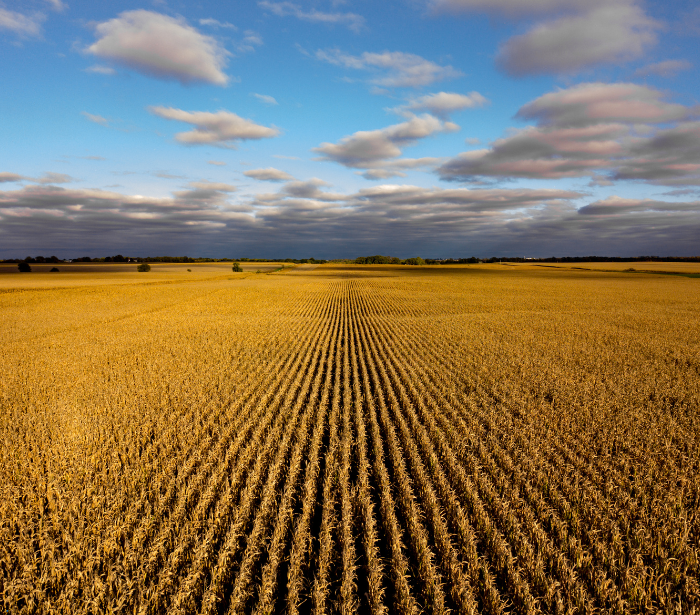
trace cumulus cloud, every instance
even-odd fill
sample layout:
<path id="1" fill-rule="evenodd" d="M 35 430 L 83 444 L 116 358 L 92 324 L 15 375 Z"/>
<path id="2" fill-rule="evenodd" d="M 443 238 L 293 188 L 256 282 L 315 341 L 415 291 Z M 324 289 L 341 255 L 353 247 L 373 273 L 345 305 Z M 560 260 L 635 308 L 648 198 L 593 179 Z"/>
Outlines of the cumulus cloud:
<path id="1" fill-rule="evenodd" d="M 515 76 L 548 73 L 571 73 L 602 64 L 625 62 L 642 56 L 647 48 L 656 43 L 656 31 L 662 26 L 647 15 L 636 0 L 529 0 L 430 0 L 429 4 L 436 13 L 485 13 L 496 17 L 536 19 L 533 26 L 524 34 L 512 37 L 501 46 L 497 58 L 497 64 L 508 73 Z"/>
<path id="2" fill-rule="evenodd" d="M 411 112 L 426 112 L 446 120 L 453 113 L 466 109 L 480 107 L 489 103 L 489 100 L 475 90 L 467 95 L 455 93 L 441 92 L 424 96 L 410 101 L 406 104 L 396 108 L 393 110 L 400 113 Z"/>
<path id="3" fill-rule="evenodd" d="M 294 178 L 286 172 L 270 167 L 268 168 L 255 169 L 244 172 L 244 175 L 251 178 L 259 180 L 277 182 L 293 180 Z"/>
<path id="4" fill-rule="evenodd" d="M 278 103 L 274 97 L 267 95 L 260 94 L 256 93 L 251 94 L 262 102 L 269 105 L 278 105 Z"/>
<path id="5" fill-rule="evenodd" d="M 459 177 L 472 179 L 479 176 L 554 179 L 587 175 L 608 165 L 608 158 L 622 154 L 622 147 L 616 139 L 626 134 L 625 126 L 605 125 L 584 128 L 566 129 L 547 131 L 532 127 L 521 131 L 507 138 L 496 140 L 490 148 L 465 152 L 441 166 L 438 171 L 444 180 Z"/>
<path id="6" fill-rule="evenodd" d="M 210 161 L 207 161 L 208 164 L 216 166 L 226 166 L 226 163 L 222 161 L 208 160 Z"/>
<path id="7" fill-rule="evenodd" d="M 581 8 L 581 0 L 430 0 L 429 4 L 434 11 L 439 12 L 457 13 L 472 12 L 482 12 L 513 17 L 519 17 L 525 15 L 547 15 L 562 12 L 578 12 Z M 588 5 L 593 6 L 603 4 L 603 0 L 588 0 Z"/>
<path id="8" fill-rule="evenodd" d="M 183 203 L 195 203 L 201 206 L 205 204 L 217 208 L 224 206 L 227 202 L 227 195 L 237 191 L 237 187 L 232 184 L 203 181 L 193 181 L 189 183 L 189 190 L 177 191 L 173 193 L 178 204 Z M 186 224 L 192 224 L 193 221 L 185 221 Z M 193 222 L 198 223 L 202 220 Z"/>
<path id="9" fill-rule="evenodd" d="M 432 249 L 445 249 L 445 243 L 471 241 L 485 233 L 503 232 L 507 220 L 528 216 L 527 211 L 537 211 L 547 204 L 561 208 L 571 200 L 581 198 L 582 193 L 560 190 L 510 190 L 494 189 L 484 190 L 424 188 L 410 185 L 383 185 L 361 190 L 353 194 L 329 196 L 316 190 L 316 186 L 326 184 L 318 179 L 286 185 L 276 194 L 257 195 L 254 206 L 259 207 L 256 211 L 256 220 L 275 229 L 293 229 L 292 235 L 307 246 L 322 240 L 326 246 L 332 245 L 336 256 L 345 245 L 354 253 L 367 245 L 381 246 L 386 249 L 392 249 L 392 242 L 397 241 L 398 251 L 415 250 L 419 242 L 433 242 Z"/>
<path id="10" fill-rule="evenodd" d="M 429 114 L 418 116 L 413 116 L 408 121 L 381 129 L 369 131 L 359 131 L 349 136 L 343 138 L 337 143 L 324 143 L 312 150 L 322 155 L 319 159 L 334 161 L 351 168 L 369 168 L 374 166 L 379 162 L 400 156 L 403 148 L 411 145 L 420 139 L 439 133 L 452 132 L 459 130 L 458 126 L 451 122 L 443 121 Z"/>
<path id="11" fill-rule="evenodd" d="M 614 174 L 614 179 L 623 179 L 642 180 L 661 185 L 700 185 L 700 122 L 684 122 L 675 127 L 661 130 L 648 138 L 634 140 L 629 147 L 629 155 L 617 165 Z"/>
<path id="12" fill-rule="evenodd" d="M 665 61 L 654 63 L 648 65 L 640 68 L 635 71 L 635 76 L 645 77 L 652 75 L 667 78 L 675 77 L 679 73 L 691 69 L 693 64 L 686 60 L 668 60 Z"/>
<path id="13" fill-rule="evenodd" d="M 430 157 L 423 157 L 421 158 L 405 158 L 383 161 L 378 161 L 372 164 L 371 168 L 364 171 L 357 171 L 356 173 L 369 180 L 381 180 L 396 177 L 406 177 L 407 175 L 404 171 L 412 169 L 433 170 L 439 165 L 445 162 L 446 158 Z"/>
<path id="14" fill-rule="evenodd" d="M 699 110 L 686 107 L 682 105 L 663 101 L 664 94 L 654 88 L 628 83 L 607 84 L 603 83 L 585 83 L 546 94 L 525 105 L 517 112 L 516 117 L 558 127 L 573 127 L 612 122 L 655 124 L 681 120 L 696 114 Z"/>
<path id="15" fill-rule="evenodd" d="M 272 2 L 267 0 L 259 1 L 257 5 L 280 17 L 293 16 L 301 20 L 318 23 L 335 24 L 345 25 L 351 30 L 357 33 L 363 29 L 365 24 L 365 20 L 362 16 L 352 13 L 331 13 L 323 12 L 313 9 L 309 11 L 305 11 L 298 5 L 288 1 L 280 2 Z"/>
<path id="16" fill-rule="evenodd" d="M 361 172 L 358 173 L 366 179 L 373 180 L 381 180 L 388 179 L 394 177 L 405 177 L 406 174 L 396 169 L 379 168 L 376 168 Z"/>
<path id="17" fill-rule="evenodd" d="M 441 66 L 417 55 L 403 52 L 389 52 L 375 53 L 365 52 L 359 56 L 354 56 L 341 52 L 338 48 L 328 50 L 319 50 L 315 53 L 317 58 L 335 65 L 358 70 L 367 70 L 380 74 L 369 82 L 377 86 L 393 88 L 398 87 L 418 87 L 427 86 L 439 81 L 462 76 L 462 73 L 456 70 L 451 66 Z"/>
<path id="18" fill-rule="evenodd" d="M 438 172 L 443 179 L 472 180 L 478 177 L 514 177 L 548 179 L 587 176 L 594 177 L 596 184 L 614 179 L 636 179 L 657 182 L 694 182 L 700 171 L 700 123 L 686 120 L 700 115 L 700 109 L 666 102 L 658 90 L 633 84 L 609 84 L 593 83 L 580 85 L 547 94 L 524 106 L 517 113 L 518 118 L 537 121 L 537 125 L 513 132 L 508 136 L 494 141 L 489 148 L 465 152 L 439 166 Z M 674 128 L 658 128 L 654 125 L 684 121 Z"/>
<path id="19" fill-rule="evenodd" d="M 518 209 L 540 205 L 544 202 L 577 199 L 583 196 L 580 192 L 555 189 L 473 189 L 461 188 L 457 189 L 425 188 L 409 185 L 382 185 L 377 187 L 360 190 L 354 198 L 371 202 L 378 201 L 385 205 L 402 206 L 441 205 L 458 205 L 473 211 L 494 211 Z"/>
<path id="20" fill-rule="evenodd" d="M 121 13 L 118 17 L 99 24 L 95 27 L 99 39 L 85 50 L 94 55 L 121 64 L 142 73 L 159 78 L 177 80 L 184 84 L 203 82 L 225 86 L 229 79 L 223 71 L 228 53 L 214 38 L 204 35 L 181 18 L 176 18 L 145 10 L 135 10 Z"/>
<path id="21" fill-rule="evenodd" d="M 14 191 L 0 191 L 0 233 L 3 256 L 43 252 L 47 245 L 57 246 L 53 253 L 71 255 L 78 245 L 80 252 L 142 254 L 144 244 L 155 252 L 239 256 L 261 249 L 270 256 L 307 255 L 311 249 L 320 257 L 344 257 L 380 251 L 407 256 L 418 253 L 424 256 L 516 255 L 587 254 L 631 255 L 649 253 L 688 255 L 697 253 L 700 202 L 673 202 L 611 198 L 586 204 L 578 210 L 574 204 L 586 197 L 580 192 L 555 189 L 448 189 L 390 184 L 376 186 L 345 195 L 323 192 L 326 182 L 315 179 L 284 184 L 276 194 L 241 196 L 230 185 L 199 181 L 167 197 L 133 196 L 99 190 L 72 190 L 56 186 L 33 185 Z"/>
<path id="22" fill-rule="evenodd" d="M 7 172 L 2 172 L 0 175 L 0 183 L 17 182 L 30 182 L 40 184 L 49 184 L 53 185 L 73 182 L 75 179 L 68 175 L 63 173 L 47 172 L 38 178 L 29 177 Z"/>
<path id="23" fill-rule="evenodd" d="M 61 173 L 48 172 L 45 173 L 39 178 L 32 180 L 40 184 L 50 184 L 50 185 L 70 183 L 76 180 L 69 175 Z"/>
<path id="24" fill-rule="evenodd" d="M 4 247 L 8 249 L 15 245 L 36 245 L 40 241 L 63 246 L 63 250 L 71 250 L 78 246 L 83 250 L 91 249 L 104 250 L 107 244 L 140 251 L 146 245 L 154 246 L 168 244 L 171 249 L 187 247 L 194 235 L 205 244 L 233 223 L 239 230 L 253 223 L 250 206 L 230 202 L 228 196 L 232 187 L 202 182 L 202 186 L 175 193 L 170 197 L 131 196 L 102 190 L 71 190 L 55 186 L 29 186 L 17 191 L 0 192 L 0 215 Z M 11 245 L 4 240 L 12 237 Z"/>
<path id="25" fill-rule="evenodd" d="M 573 236 L 587 246 L 585 240 L 594 236 L 586 227 L 593 227 L 597 237 L 601 235 L 598 218 L 579 216 L 571 201 L 585 196 L 578 192 L 558 190 L 518 190 L 492 189 L 484 190 L 424 188 L 416 186 L 388 184 L 361 190 L 340 201 L 327 202 L 280 193 L 264 195 L 255 219 L 269 227 L 293 229 L 294 245 L 303 245 L 305 249 L 322 242 L 334 257 L 380 249 L 399 254 L 419 251 L 423 254 L 435 256 L 465 255 L 463 246 L 468 245 L 471 255 L 483 251 L 502 253 L 504 243 L 522 254 L 536 246 L 537 250 L 550 249 L 553 244 L 565 245 Z M 619 230 L 606 237 L 609 245 L 622 234 Z M 567 234 L 566 227 L 573 227 Z"/>
<path id="26" fill-rule="evenodd" d="M 14 173 L 6 172 L 0 172 L 0 183 L 16 182 L 20 182 L 27 178 L 25 177 Z"/>
<path id="27" fill-rule="evenodd" d="M 207 112 L 189 112 L 174 108 L 158 107 L 150 107 L 149 110 L 154 114 L 165 119 L 183 122 L 196 126 L 193 130 L 179 133 L 175 137 L 178 142 L 188 145 L 215 145 L 232 147 L 235 142 L 241 140 L 255 140 L 279 136 L 279 129 L 262 126 L 228 111 L 222 110 L 215 113 Z"/>
<path id="28" fill-rule="evenodd" d="M 0 30 L 3 29 L 11 31 L 21 36 L 36 37 L 41 36 L 41 24 L 45 18 L 41 13 L 35 13 L 31 17 L 18 12 L 10 11 L 0 7 Z"/>
<path id="29" fill-rule="evenodd" d="M 285 184 L 282 188 L 281 192 L 285 195 L 297 198 L 311 199 L 319 201 L 340 201 L 345 199 L 346 195 L 338 193 L 323 192 L 319 188 L 331 186 L 330 184 L 318 178 L 311 178 L 310 180 L 300 181 L 292 181 Z"/>
<path id="30" fill-rule="evenodd" d="M 626 4 L 613 4 L 597 8 L 583 15 L 567 16 L 537 25 L 528 32 L 510 39 L 500 49 L 496 60 L 498 65 L 508 73 L 515 76 L 548 73 L 572 73 L 588 67 L 609 63 L 625 62 L 642 56 L 646 48 L 655 43 L 658 24 L 647 16 L 641 8 Z"/>

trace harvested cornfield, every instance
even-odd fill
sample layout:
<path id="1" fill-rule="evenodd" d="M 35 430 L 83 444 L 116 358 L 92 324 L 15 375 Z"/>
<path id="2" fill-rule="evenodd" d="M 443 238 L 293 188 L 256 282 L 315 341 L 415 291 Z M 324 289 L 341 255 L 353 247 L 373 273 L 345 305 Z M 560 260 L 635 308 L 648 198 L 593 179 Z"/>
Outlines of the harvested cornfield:
<path id="1" fill-rule="evenodd" d="M 7 613 L 482 613 L 700 612 L 700 283 L 689 277 L 497 265 L 427 268 L 328 266 L 275 274 L 164 275 L 146 280 L 133 274 L 87 280 L 50 277 L 3 283 L 0 292 L 3 375 L 0 387 L 0 569 L 3 606 Z"/>

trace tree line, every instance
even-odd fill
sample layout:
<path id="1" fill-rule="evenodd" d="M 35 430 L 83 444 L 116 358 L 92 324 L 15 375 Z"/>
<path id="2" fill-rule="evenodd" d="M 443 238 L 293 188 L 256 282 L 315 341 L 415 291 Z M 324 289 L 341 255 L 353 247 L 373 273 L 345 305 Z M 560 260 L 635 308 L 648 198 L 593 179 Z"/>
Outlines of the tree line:
<path id="1" fill-rule="evenodd" d="M 500 257 L 479 258 L 475 257 L 438 259 L 415 257 L 404 259 L 396 257 L 379 255 L 363 256 L 352 259 L 334 259 L 330 260 L 310 258 L 230 258 L 224 257 L 218 258 L 178 256 L 131 257 L 118 254 L 113 256 L 99 257 L 91 257 L 87 256 L 70 259 L 61 259 L 54 255 L 49 257 L 42 256 L 28 257 L 21 259 L 8 259 L 0 260 L 1 263 L 54 264 L 72 262 L 97 263 L 187 263 L 222 262 L 257 262 L 261 263 L 276 262 L 299 264 L 319 264 L 332 263 L 365 264 L 442 265 L 508 262 L 527 263 L 569 263 L 592 262 L 700 262 L 700 256 L 687 257 L 646 255 L 628 257 L 590 256 L 574 256 L 535 258 L 506 256 Z"/>

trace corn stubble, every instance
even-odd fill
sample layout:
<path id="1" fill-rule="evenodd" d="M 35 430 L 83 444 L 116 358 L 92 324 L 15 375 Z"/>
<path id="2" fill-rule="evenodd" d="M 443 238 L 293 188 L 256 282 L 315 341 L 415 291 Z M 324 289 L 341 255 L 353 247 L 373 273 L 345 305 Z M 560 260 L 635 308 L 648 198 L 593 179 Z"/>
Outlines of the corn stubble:
<path id="1" fill-rule="evenodd" d="M 0 590 L 7 613 L 259 613 L 593 613 L 700 612 L 700 318 L 697 280 L 490 267 L 416 270 L 325 266 L 304 275 L 269 276 L 245 282 L 222 279 L 128 287 L 50 288 L 0 293 L 2 307 L 3 376 L 0 388 Z"/>

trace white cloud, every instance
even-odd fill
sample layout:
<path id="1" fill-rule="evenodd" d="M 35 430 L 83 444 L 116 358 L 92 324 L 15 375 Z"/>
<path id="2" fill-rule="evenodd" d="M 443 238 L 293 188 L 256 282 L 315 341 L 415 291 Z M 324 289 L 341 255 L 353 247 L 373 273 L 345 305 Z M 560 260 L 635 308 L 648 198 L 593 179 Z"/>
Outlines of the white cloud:
<path id="1" fill-rule="evenodd" d="M 656 89 L 631 83 L 616 83 L 610 84 L 598 83 L 585 83 L 546 94 L 523 106 L 517 113 L 516 117 L 529 120 L 535 120 L 542 124 L 554 125 L 562 127 L 587 125 L 612 122 L 655 124 L 685 119 L 699 111 L 698 107 L 694 110 L 682 105 L 663 101 L 664 94 Z"/>
<path id="2" fill-rule="evenodd" d="M 67 174 L 51 172 L 45 172 L 41 177 L 37 178 L 28 177 L 6 172 L 2 172 L 0 175 L 0 183 L 15 182 L 32 182 L 38 184 L 49 184 L 53 185 L 58 184 L 74 182 L 76 180 Z"/>
<path id="3" fill-rule="evenodd" d="M 675 186 L 700 185 L 700 121 L 680 122 L 675 126 L 661 130 L 645 138 L 634 139 L 627 147 L 627 156 L 615 163 L 614 179 L 642 180 L 653 184 Z"/>
<path id="4" fill-rule="evenodd" d="M 369 82 L 375 85 L 383 87 L 422 87 L 446 79 L 459 77 L 463 74 L 450 66 L 441 66 L 417 55 L 403 52 L 389 52 L 375 53 L 365 52 L 359 56 L 354 56 L 346 54 L 337 49 L 319 50 L 315 53 L 317 58 L 332 64 L 359 70 L 366 70 L 383 73 Z"/>
<path id="5" fill-rule="evenodd" d="M 96 31 L 100 39 L 88 48 L 88 52 L 157 78 L 178 80 L 183 83 L 204 82 L 225 86 L 229 79 L 223 72 L 228 52 L 213 38 L 202 34 L 183 19 L 177 19 L 147 10 L 135 10 L 121 13 L 118 17 L 96 25 Z"/>
<path id="6" fill-rule="evenodd" d="M 205 180 L 198 181 L 193 181 L 188 184 L 193 188 L 200 190 L 207 190 L 221 192 L 234 192 L 239 189 L 235 186 L 231 184 L 216 182 L 212 182 Z"/>
<path id="7" fill-rule="evenodd" d="M 353 198 L 371 201 L 380 201 L 385 204 L 409 206 L 443 204 L 458 204 L 479 211 L 489 211 L 517 209 L 528 206 L 538 205 L 545 201 L 579 198 L 583 195 L 579 192 L 555 189 L 475 189 L 459 188 L 455 189 L 427 188 L 409 185 L 394 185 L 388 184 L 360 190 Z"/>
<path id="8" fill-rule="evenodd" d="M 424 157 L 420 158 L 403 158 L 388 160 L 382 160 L 374 162 L 371 167 L 364 171 L 355 172 L 366 179 L 373 180 L 387 179 L 393 177 L 405 177 L 408 175 L 403 171 L 410 170 L 430 170 L 434 171 L 437 166 L 445 162 L 446 158 L 430 157 Z"/>
<path id="9" fill-rule="evenodd" d="M 228 22 L 222 22 L 218 20 L 211 18 L 205 19 L 199 19 L 199 24 L 203 26 L 207 26 L 211 27 L 231 29 L 235 31 L 239 29 L 235 25 Z"/>
<path id="10" fill-rule="evenodd" d="M 39 184 L 49 184 L 51 185 L 69 183 L 76 181 L 72 177 L 66 174 L 61 173 L 49 172 L 45 172 L 39 179 L 32 180 Z"/>
<path id="11" fill-rule="evenodd" d="M 454 93 L 441 92 L 424 96 L 410 101 L 410 102 L 395 109 L 399 113 L 408 111 L 411 112 L 427 112 L 440 118 L 447 119 L 452 113 L 469 108 L 482 107 L 490 102 L 478 92 L 474 91 L 467 95 Z"/>
<path id="12" fill-rule="evenodd" d="M 0 172 L 0 183 L 15 182 L 20 182 L 26 179 L 26 178 L 20 175 L 12 173 L 6 172 Z"/>
<path id="13" fill-rule="evenodd" d="M 53 9 L 60 12 L 68 8 L 68 5 L 63 2 L 61 1 L 63 0 L 47 0 L 47 2 L 51 5 Z"/>
<path id="14" fill-rule="evenodd" d="M 656 42 L 656 31 L 662 26 L 643 11 L 640 0 L 509 0 L 427 0 L 436 13 L 485 13 L 510 19 L 537 18 L 532 28 L 524 34 L 510 38 L 501 47 L 496 61 L 506 72 L 516 76 L 545 73 L 566 74 L 603 64 L 625 62 L 642 56 L 647 48 Z"/>
<path id="15" fill-rule="evenodd" d="M 244 33 L 244 38 L 236 44 L 236 50 L 241 53 L 246 53 L 254 51 L 256 46 L 260 46 L 263 45 L 263 40 L 260 34 L 252 30 L 246 30 Z"/>
<path id="16" fill-rule="evenodd" d="M 228 111 L 222 110 L 215 113 L 207 112 L 189 112 L 174 108 L 158 107 L 150 107 L 149 110 L 154 114 L 165 119 L 184 122 L 196 126 L 193 130 L 176 134 L 175 138 L 178 142 L 189 145 L 231 145 L 234 141 L 245 140 L 254 140 L 279 136 L 279 129 L 262 126 Z"/>
<path id="17" fill-rule="evenodd" d="M 321 201 L 337 201 L 344 200 L 347 195 L 335 193 L 322 192 L 319 188 L 331 185 L 318 178 L 312 178 L 304 181 L 294 181 L 286 183 L 282 188 L 281 192 L 289 196 L 297 198 L 311 199 Z"/>
<path id="18" fill-rule="evenodd" d="M 309 11 L 305 11 L 298 5 L 288 1 L 282 2 L 272 2 L 267 0 L 263 0 L 257 4 L 267 10 L 280 17 L 293 16 L 301 20 L 319 23 L 346 25 L 349 29 L 357 33 L 364 29 L 365 21 L 362 16 L 352 13 L 329 13 L 323 12 L 313 9 Z"/>
<path id="19" fill-rule="evenodd" d="M 210 161 L 207 161 L 208 164 L 216 166 L 226 166 L 227 163 L 226 163 L 222 161 L 208 160 Z"/>
<path id="20" fill-rule="evenodd" d="M 567 16 L 539 24 L 525 34 L 511 38 L 500 49 L 496 62 L 508 73 L 516 76 L 545 73 L 569 73 L 600 64 L 625 62 L 642 56 L 646 48 L 656 42 L 655 30 L 660 26 L 647 16 L 641 8 L 626 4 L 614 4 L 597 8 L 583 15 Z"/>
<path id="21" fill-rule="evenodd" d="M 260 94 L 256 93 L 252 93 L 252 95 L 262 102 L 269 105 L 277 105 L 279 104 L 274 97 L 267 95 Z"/>
<path id="22" fill-rule="evenodd" d="M 109 75 L 114 75 L 116 71 L 113 68 L 101 65 L 93 65 L 83 70 L 86 72 L 98 74 Z"/>
<path id="23" fill-rule="evenodd" d="M 557 179 L 568 177 L 592 177 L 595 185 L 607 185 L 611 179 L 630 179 L 668 185 L 694 184 L 700 181 L 700 122 L 687 121 L 700 116 L 700 107 L 692 108 L 664 101 L 662 92 L 651 88 L 628 83 L 609 84 L 587 83 L 546 94 L 522 107 L 515 117 L 536 121 L 538 125 L 512 132 L 504 138 L 495 140 L 489 148 L 464 152 L 441 165 L 437 170 L 444 180 L 472 180 L 478 177 Z M 678 123 L 675 127 L 659 129 L 658 124 Z"/>
<path id="24" fill-rule="evenodd" d="M 378 162 L 400 156 L 402 152 L 401 148 L 412 145 L 418 140 L 437 133 L 454 132 L 460 128 L 452 122 L 444 122 L 433 116 L 425 114 L 421 116 L 413 116 L 408 121 L 377 130 L 367 131 L 359 131 L 343 138 L 337 143 L 324 143 L 312 150 L 322 155 L 320 160 L 330 160 L 351 168 L 371 168 L 376 166 Z"/>
<path id="25" fill-rule="evenodd" d="M 80 113 L 87 119 L 92 122 L 107 127 L 110 125 L 110 121 L 102 116 L 85 112 L 84 111 Z"/>
<path id="26" fill-rule="evenodd" d="M 668 78 L 675 77 L 678 73 L 692 68 L 692 64 L 686 60 L 669 60 L 650 64 L 635 71 L 635 76 L 645 77 L 652 75 Z"/>
<path id="27" fill-rule="evenodd" d="M 271 167 L 267 168 L 255 169 L 244 172 L 244 175 L 251 178 L 264 181 L 272 181 L 276 182 L 293 180 L 294 177 L 285 172 Z"/>
<path id="28" fill-rule="evenodd" d="M 461 13 L 466 12 L 490 13 L 512 17 L 527 15 L 540 15 L 564 12 L 580 12 L 582 3 L 580 0 L 430 0 L 429 5 L 437 12 Z M 586 0 L 587 6 L 594 6 L 603 4 L 603 0 Z"/>
<path id="29" fill-rule="evenodd" d="M 41 24 L 45 18 L 41 13 L 36 13 L 30 17 L 21 13 L 4 9 L 0 7 L 0 29 L 4 29 L 12 31 L 21 36 L 30 36 L 37 37 L 41 35 Z"/>
<path id="30" fill-rule="evenodd" d="M 357 173 L 362 176 L 366 179 L 373 180 L 381 180 L 388 179 L 392 177 L 404 177 L 407 175 L 402 172 L 395 169 L 377 168 L 373 169 L 370 169 L 366 171 Z"/>
<path id="31" fill-rule="evenodd" d="M 448 189 L 389 184 L 376 186 L 348 194 L 331 194 L 320 190 L 327 182 L 313 179 L 283 185 L 277 193 L 233 198 L 230 192 L 215 189 L 210 181 L 166 197 L 134 196 L 98 190 L 72 190 L 56 186 L 29 186 L 15 191 L 0 191 L 0 213 L 4 254 L 42 253 L 41 246 L 52 245 L 59 256 L 74 257 L 74 247 L 80 244 L 82 253 L 106 254 L 119 252 L 142 256 L 144 244 L 155 253 L 185 252 L 195 256 L 241 256 L 251 250 L 269 249 L 276 256 L 310 255 L 312 249 L 317 257 L 350 257 L 379 251 L 400 256 L 498 256 L 506 250 L 510 254 L 544 256 L 555 254 L 696 254 L 700 223 L 700 201 L 676 202 L 612 197 L 576 208 L 574 202 L 586 197 L 581 192 L 553 189 Z"/>
<path id="32" fill-rule="evenodd" d="M 233 222 L 238 229 L 253 222 L 250 206 L 233 204 L 228 201 L 228 195 L 235 190 L 235 186 L 206 182 L 192 182 L 190 190 L 174 192 L 172 197 L 152 197 L 122 194 L 99 190 L 71 190 L 53 185 L 29 186 L 13 192 L 0 192 L 0 215 L 4 227 L 12 227 L 12 234 L 19 234 L 25 243 L 28 237 L 52 237 L 57 241 L 63 239 L 69 248 L 79 242 L 83 247 L 93 239 L 96 249 L 102 250 L 113 233 L 122 237 L 125 232 L 134 238 L 137 245 L 153 245 L 151 241 L 168 236 L 175 237 L 175 245 L 191 239 L 194 226 L 207 238 L 211 231 L 219 231 Z M 144 243 L 145 236 L 150 239 Z"/>

